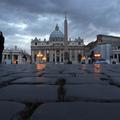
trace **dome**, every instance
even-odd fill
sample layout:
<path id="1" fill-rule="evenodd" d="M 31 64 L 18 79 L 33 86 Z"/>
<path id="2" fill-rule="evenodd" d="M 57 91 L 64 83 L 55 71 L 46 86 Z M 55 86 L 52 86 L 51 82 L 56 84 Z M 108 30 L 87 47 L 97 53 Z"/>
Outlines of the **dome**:
<path id="1" fill-rule="evenodd" d="M 64 37 L 63 33 L 59 30 L 59 26 L 57 25 L 56 25 L 55 29 L 50 35 L 50 39 L 49 37 L 50 41 L 61 41 L 65 38 Z"/>

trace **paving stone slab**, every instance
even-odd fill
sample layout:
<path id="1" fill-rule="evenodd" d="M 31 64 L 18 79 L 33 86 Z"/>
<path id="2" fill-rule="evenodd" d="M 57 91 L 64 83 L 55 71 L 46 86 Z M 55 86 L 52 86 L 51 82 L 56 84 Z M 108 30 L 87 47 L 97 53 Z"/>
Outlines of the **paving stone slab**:
<path id="1" fill-rule="evenodd" d="M 16 117 L 17 114 L 24 109 L 25 105 L 20 103 L 10 102 L 4 101 L 0 101 L 0 120 L 17 120 Z"/>
<path id="2" fill-rule="evenodd" d="M 99 77 L 95 77 L 91 76 L 92 77 L 85 77 L 87 76 L 83 77 L 84 76 L 80 77 L 65 77 L 66 83 L 67 84 L 74 84 L 72 85 L 77 84 L 107 84 L 107 82 L 105 81 L 101 81 Z"/>
<path id="3" fill-rule="evenodd" d="M 29 72 L 21 72 L 13 74 L 12 74 L 7 77 L 11 77 L 16 78 L 29 77 L 33 77 L 37 76 L 37 74 Z"/>
<path id="4" fill-rule="evenodd" d="M 113 102 L 115 101 L 120 102 L 120 88 L 115 87 L 115 86 L 97 84 L 93 85 L 95 84 L 91 85 L 93 84 L 84 84 L 82 85 L 67 85 L 65 86 L 66 92 L 66 97 L 70 98 L 69 99 L 77 100 L 88 101 L 86 100 L 90 101 L 88 100 L 99 101 L 108 101 Z"/>
<path id="5" fill-rule="evenodd" d="M 20 102 L 41 102 L 52 101 L 56 101 L 57 99 L 57 86 L 43 85 L 13 85 L 3 88 L 0 89 L 0 100 L 12 100 Z"/>
<path id="6" fill-rule="evenodd" d="M 120 103 L 116 104 L 117 103 L 88 103 L 80 102 L 76 102 L 74 103 L 51 103 L 45 104 L 41 106 L 37 109 L 36 110 L 33 114 L 30 120 L 120 120 L 120 114 L 119 116 L 120 107 Z"/>
<path id="7" fill-rule="evenodd" d="M 112 76 L 110 82 L 110 84 L 116 86 L 120 88 L 120 77 L 116 76 Z"/>
<path id="8" fill-rule="evenodd" d="M 33 84 L 31 83 L 36 84 L 38 84 L 36 83 L 41 84 L 55 84 L 58 79 L 57 77 L 50 78 L 48 77 L 27 77 L 23 78 L 16 80 L 10 83 L 13 84 Z"/>
<path id="9" fill-rule="evenodd" d="M 16 77 L 12 77 L 6 76 L 8 77 L 0 77 L 0 84 L 5 83 L 3 82 L 7 82 L 17 79 Z"/>
<path id="10" fill-rule="evenodd" d="M 58 77 L 29 77 L 21 78 L 10 83 L 13 84 L 38 84 L 36 83 L 41 84 L 56 84 L 57 81 L 61 79 L 65 79 L 66 80 L 66 84 L 106 84 L 106 82 L 105 81 L 101 81 L 99 77 L 95 76 L 91 76 L 87 77 L 89 76 L 74 77 L 70 77 L 60 76 L 62 77 L 56 76 Z M 101 77 L 104 78 L 106 77 Z"/>
<path id="11" fill-rule="evenodd" d="M 54 73 L 52 74 L 45 74 L 41 76 L 44 77 L 64 77 L 62 76 L 66 77 L 70 77 L 72 75 L 70 74 L 64 74 Z"/>

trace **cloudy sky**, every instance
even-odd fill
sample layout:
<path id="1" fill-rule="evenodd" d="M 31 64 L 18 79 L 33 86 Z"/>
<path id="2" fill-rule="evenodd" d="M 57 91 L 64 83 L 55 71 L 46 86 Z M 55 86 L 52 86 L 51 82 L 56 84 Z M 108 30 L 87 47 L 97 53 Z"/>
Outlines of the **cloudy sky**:
<path id="1" fill-rule="evenodd" d="M 37 37 L 42 39 L 46 38 L 48 39 L 50 34 L 54 29 L 55 25 L 58 23 L 59 26 L 61 31 L 63 32 L 64 16 L 65 11 L 67 11 L 68 15 L 69 31 L 69 37 L 73 39 L 79 36 L 84 39 L 85 43 L 87 44 L 88 42 L 96 40 L 96 35 L 99 34 L 103 34 L 120 36 L 120 1 L 118 0 L 0 0 L 0 30 L 3 31 L 6 40 L 5 42 L 5 46 L 8 47 L 12 47 L 16 45 L 28 51 L 30 50 L 30 46 L 31 40 L 32 38 Z"/>

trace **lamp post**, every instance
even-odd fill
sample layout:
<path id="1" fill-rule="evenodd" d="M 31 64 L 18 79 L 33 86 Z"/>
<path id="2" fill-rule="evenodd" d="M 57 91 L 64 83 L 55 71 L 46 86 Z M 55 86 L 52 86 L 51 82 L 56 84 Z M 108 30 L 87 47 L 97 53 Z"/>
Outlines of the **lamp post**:
<path id="1" fill-rule="evenodd" d="M 99 53 L 95 53 L 94 55 L 95 59 L 100 59 L 101 58 L 101 54 Z"/>
<path id="2" fill-rule="evenodd" d="M 47 59 L 46 56 L 43 56 L 42 60 L 43 60 L 45 63 Z"/>
<path id="3" fill-rule="evenodd" d="M 12 50 L 10 50 L 10 55 L 11 65 L 12 63 Z"/>
<path id="4" fill-rule="evenodd" d="M 37 55 L 37 56 L 39 60 L 39 64 L 41 62 L 43 55 L 40 51 Z"/>

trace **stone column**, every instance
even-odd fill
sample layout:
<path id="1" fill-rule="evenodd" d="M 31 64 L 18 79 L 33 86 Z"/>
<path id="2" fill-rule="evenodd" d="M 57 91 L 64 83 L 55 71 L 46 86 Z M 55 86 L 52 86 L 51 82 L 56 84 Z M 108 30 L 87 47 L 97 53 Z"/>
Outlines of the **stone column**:
<path id="1" fill-rule="evenodd" d="M 46 50 L 44 50 L 44 55 L 46 58 Z"/>
<path id="2" fill-rule="evenodd" d="M 17 59 L 19 65 L 20 63 L 21 65 L 20 61 L 20 54 L 18 52 L 18 61 Z"/>
<path id="3" fill-rule="evenodd" d="M 72 61 L 71 58 L 71 50 L 69 50 L 69 60 Z"/>
<path id="4" fill-rule="evenodd" d="M 56 58 L 57 57 L 56 50 L 55 51 L 55 63 L 57 61 Z"/>
<path id="5" fill-rule="evenodd" d="M 61 63 L 61 49 L 59 54 L 60 60 Z"/>
<path id="6" fill-rule="evenodd" d="M 13 65 L 14 58 L 14 54 L 12 52 L 12 63 Z"/>
<path id="7" fill-rule="evenodd" d="M 35 55 L 33 50 L 31 56 L 32 54 L 32 63 L 35 63 L 34 55 Z"/>
<path id="8" fill-rule="evenodd" d="M 49 52 L 49 56 L 50 62 L 53 62 L 53 50 L 50 50 Z"/>
<path id="9" fill-rule="evenodd" d="M 78 50 L 76 50 L 75 55 L 75 60 L 77 64 L 78 62 L 78 52 L 79 54 Z"/>
<path id="10" fill-rule="evenodd" d="M 117 63 L 119 63 L 119 55 L 117 53 Z"/>

